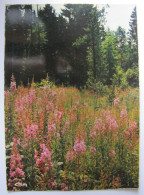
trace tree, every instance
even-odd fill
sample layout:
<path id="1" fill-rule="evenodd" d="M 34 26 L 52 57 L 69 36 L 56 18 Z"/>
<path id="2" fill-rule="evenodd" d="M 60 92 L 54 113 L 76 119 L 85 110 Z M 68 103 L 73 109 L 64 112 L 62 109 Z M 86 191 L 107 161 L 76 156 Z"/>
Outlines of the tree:
<path id="1" fill-rule="evenodd" d="M 18 65 L 16 68 L 15 59 L 16 58 L 21 57 L 23 54 L 23 38 L 24 32 L 23 34 L 22 17 L 22 6 L 20 5 L 9 5 L 7 6 L 6 7 L 6 16 L 5 35 L 6 39 L 5 46 L 5 74 L 6 84 L 9 85 L 12 74 L 15 74 L 17 80 L 19 80 L 19 74 L 20 68 Z"/>
<path id="2" fill-rule="evenodd" d="M 88 50 L 88 54 L 89 70 L 93 72 L 93 76 L 95 80 L 96 79 L 97 82 L 100 81 L 104 82 L 103 81 L 102 76 L 103 78 L 103 65 L 104 65 L 102 61 L 102 43 L 105 37 L 104 24 L 104 16 L 105 12 L 104 8 L 101 10 L 100 11 L 97 7 L 93 7 L 93 8 L 90 14 L 89 23 L 87 31 L 89 32 L 88 35 L 88 39 L 89 45 Z"/>
<path id="3" fill-rule="evenodd" d="M 103 54 L 103 58 L 105 66 L 106 72 L 107 72 L 106 77 L 106 84 L 111 85 L 112 83 L 112 78 L 116 71 L 116 68 L 118 64 L 118 55 L 116 47 L 116 38 L 114 34 L 115 33 L 113 33 L 109 31 L 108 33 L 107 31 L 107 34 L 103 43 L 103 48 L 102 46 Z"/>
<path id="4" fill-rule="evenodd" d="M 77 87 L 84 86 L 86 82 L 87 78 L 88 65 L 87 62 L 87 54 L 88 42 L 86 29 L 88 28 L 89 20 L 90 15 L 93 5 L 79 4 L 66 4 L 64 9 L 62 11 L 62 16 L 67 19 L 66 20 L 67 24 L 67 30 L 66 28 L 67 33 L 65 37 L 67 43 L 65 52 L 68 60 L 70 64 L 72 67 L 72 71 L 70 75 L 71 81 L 71 83 L 77 86 Z"/>
<path id="5" fill-rule="evenodd" d="M 118 56 L 119 64 L 124 71 L 128 70 L 127 69 L 127 52 L 128 52 L 127 48 L 128 50 L 127 45 L 127 41 L 125 29 L 123 29 L 123 28 L 119 26 L 117 29 L 116 34 L 115 32 L 116 38 L 116 47 L 117 45 Z"/>
<path id="6" fill-rule="evenodd" d="M 38 12 L 40 18 L 43 22 L 45 25 L 44 24 L 46 34 L 46 38 L 47 42 L 44 42 L 42 47 L 43 47 L 42 51 L 44 54 L 46 59 L 47 65 L 47 70 L 46 70 L 53 79 L 55 75 L 55 73 L 56 57 L 58 42 L 57 36 L 58 30 L 58 23 L 56 15 L 54 10 L 52 6 L 48 4 L 41 10 L 39 10 L 39 14 Z"/>
<path id="7" fill-rule="evenodd" d="M 129 39 L 130 53 L 129 68 L 137 68 L 138 66 L 138 44 L 137 29 L 137 20 L 136 11 L 136 7 L 135 7 L 132 12 L 129 24 L 130 25 L 129 34 Z"/>

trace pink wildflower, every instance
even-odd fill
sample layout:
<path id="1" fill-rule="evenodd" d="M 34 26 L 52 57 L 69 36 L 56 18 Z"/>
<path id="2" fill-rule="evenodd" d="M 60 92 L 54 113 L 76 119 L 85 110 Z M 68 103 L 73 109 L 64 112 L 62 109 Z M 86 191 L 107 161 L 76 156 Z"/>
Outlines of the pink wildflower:
<path id="1" fill-rule="evenodd" d="M 42 100 L 41 98 L 38 98 L 37 101 L 38 104 L 40 104 Z"/>
<path id="2" fill-rule="evenodd" d="M 68 190 L 68 186 L 67 185 L 64 189 L 66 192 Z"/>
<path id="3" fill-rule="evenodd" d="M 65 123 L 65 128 L 69 127 L 70 123 L 71 122 L 67 121 Z"/>
<path id="4" fill-rule="evenodd" d="M 5 97 L 6 99 L 10 97 L 9 96 L 10 92 L 8 90 L 4 92 Z"/>
<path id="5" fill-rule="evenodd" d="M 105 115 L 105 121 L 108 128 L 110 130 L 114 133 L 114 136 L 117 136 L 118 130 L 118 125 L 116 120 L 114 119 L 116 118 L 112 118 L 111 115 L 107 115 L 106 117 Z"/>
<path id="6" fill-rule="evenodd" d="M 75 152 L 77 153 L 78 152 L 82 152 L 82 153 L 86 152 L 86 147 L 84 141 L 85 140 L 78 140 L 78 138 L 75 142 L 74 147 L 73 147 Z"/>
<path id="7" fill-rule="evenodd" d="M 102 120 L 101 118 L 97 118 L 95 124 L 94 123 L 94 127 L 90 132 L 90 137 L 92 137 L 98 135 L 103 135 L 105 130 L 105 125 Z"/>
<path id="8" fill-rule="evenodd" d="M 26 97 L 26 103 L 29 105 L 33 104 L 32 103 L 32 99 L 29 95 L 27 96 Z"/>
<path id="9" fill-rule="evenodd" d="M 109 125 L 110 130 L 115 131 L 118 129 L 118 125 L 115 119 L 113 118 L 111 118 Z"/>
<path id="10" fill-rule="evenodd" d="M 52 91 L 52 95 L 54 98 L 57 94 L 56 91 Z"/>
<path id="11" fill-rule="evenodd" d="M 69 127 L 70 126 L 70 122 L 66 121 L 63 127 L 62 135 L 63 134 L 64 135 Z"/>
<path id="12" fill-rule="evenodd" d="M 48 124 L 48 133 L 52 133 L 51 132 L 55 134 L 56 129 L 56 125 L 54 124 Z"/>
<path id="13" fill-rule="evenodd" d="M 29 93 L 29 94 L 26 98 L 26 103 L 29 105 L 31 105 L 34 100 L 36 99 L 35 90 L 31 90 Z"/>
<path id="14" fill-rule="evenodd" d="M 134 122 L 130 124 L 129 129 L 130 133 L 131 132 L 137 128 L 137 125 L 135 121 Z"/>
<path id="15" fill-rule="evenodd" d="M 35 165 L 38 166 L 47 167 L 48 165 L 46 162 L 48 161 L 50 163 L 51 162 L 51 157 L 52 153 L 46 148 L 45 144 L 41 144 L 40 147 L 42 150 L 40 158 L 37 157 L 38 154 L 37 151 L 35 151 L 36 163 Z M 50 164 L 50 166 L 51 168 L 52 166 L 52 164 Z M 47 166 L 45 165 L 47 164 Z"/>
<path id="16" fill-rule="evenodd" d="M 130 135 L 130 131 L 124 131 L 124 137 L 127 139 L 129 139 L 131 134 Z"/>
<path id="17" fill-rule="evenodd" d="M 114 157 L 116 154 L 114 150 L 110 150 L 109 155 L 109 157 Z"/>
<path id="18" fill-rule="evenodd" d="M 90 147 L 91 152 L 96 152 L 96 148 L 94 147 Z"/>
<path id="19" fill-rule="evenodd" d="M 68 151 L 66 157 L 66 162 L 73 161 L 75 157 L 75 152 L 72 151 Z"/>
<path id="20" fill-rule="evenodd" d="M 86 183 L 87 183 L 87 179 L 83 179 L 83 182 Z"/>
<path id="21" fill-rule="evenodd" d="M 15 81 L 11 81 L 10 85 L 10 89 L 13 90 L 17 89 L 16 88 L 16 82 Z"/>
<path id="22" fill-rule="evenodd" d="M 27 185 L 26 184 L 23 186 L 23 183 L 22 183 L 25 179 L 25 174 L 23 170 L 23 166 L 21 162 L 21 160 L 22 160 L 17 148 L 17 144 L 19 144 L 19 140 L 16 140 L 18 139 L 14 137 L 13 140 L 13 144 L 12 153 L 10 161 L 10 173 L 9 171 L 10 179 L 8 180 L 9 184 L 8 182 L 8 188 L 12 190 L 15 190 L 15 186 L 17 190 L 21 189 L 21 187 L 22 187 L 26 187 Z M 18 185 L 16 184 L 21 183 L 21 185 Z"/>
<path id="23" fill-rule="evenodd" d="M 77 117 L 72 113 L 71 112 L 70 118 L 71 122 L 75 123 L 77 121 Z"/>
<path id="24" fill-rule="evenodd" d="M 117 98 L 114 99 L 114 106 L 116 107 L 120 104 L 120 100 L 118 96 Z"/>
<path id="25" fill-rule="evenodd" d="M 123 119 L 127 117 L 127 108 L 125 106 L 125 108 L 121 110 L 120 114 L 120 118 Z"/>
<path id="26" fill-rule="evenodd" d="M 54 111 L 54 104 L 52 102 L 48 101 L 46 107 L 47 112 Z"/>
<path id="27" fill-rule="evenodd" d="M 35 93 L 36 93 L 34 89 L 30 91 L 29 94 L 29 96 L 33 99 L 31 100 L 35 100 L 36 97 Z"/>
<path id="28" fill-rule="evenodd" d="M 17 120 L 17 124 L 20 126 L 22 126 L 22 121 L 21 120 Z"/>
<path id="29" fill-rule="evenodd" d="M 114 188 L 119 188 L 120 186 L 120 177 L 118 176 L 119 177 L 114 177 L 113 175 L 112 186 Z"/>
<path id="30" fill-rule="evenodd" d="M 28 145 L 28 143 L 24 143 L 23 146 L 23 148 L 26 148 Z"/>
<path id="31" fill-rule="evenodd" d="M 62 112 L 58 111 L 56 111 L 55 114 L 55 118 L 57 119 L 61 119 L 62 117 Z"/>
<path id="32" fill-rule="evenodd" d="M 77 101 L 76 104 L 78 107 L 80 105 L 79 101 Z"/>
<path id="33" fill-rule="evenodd" d="M 34 137 L 35 139 L 36 135 L 36 130 L 39 128 L 37 127 L 39 126 L 35 125 L 31 124 L 33 125 L 28 126 L 30 125 L 27 125 L 26 134 L 27 132 L 27 137 L 30 138 Z"/>
<path id="34" fill-rule="evenodd" d="M 39 151 L 35 150 L 35 154 L 34 157 L 36 161 L 38 158 L 38 152 Z"/>

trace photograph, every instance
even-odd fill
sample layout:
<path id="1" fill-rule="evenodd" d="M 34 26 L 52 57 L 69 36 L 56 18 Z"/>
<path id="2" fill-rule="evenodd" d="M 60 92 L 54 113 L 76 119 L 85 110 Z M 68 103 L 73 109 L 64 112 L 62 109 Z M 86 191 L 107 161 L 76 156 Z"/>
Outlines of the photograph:
<path id="1" fill-rule="evenodd" d="M 4 109 L 5 131 L 5 154 L 7 191 L 76 191 L 118 189 L 139 189 L 139 140 L 140 136 L 139 105 L 139 73 L 137 19 L 137 6 L 133 4 L 72 4 L 9 4 L 5 5 L 5 35 L 4 58 Z"/>

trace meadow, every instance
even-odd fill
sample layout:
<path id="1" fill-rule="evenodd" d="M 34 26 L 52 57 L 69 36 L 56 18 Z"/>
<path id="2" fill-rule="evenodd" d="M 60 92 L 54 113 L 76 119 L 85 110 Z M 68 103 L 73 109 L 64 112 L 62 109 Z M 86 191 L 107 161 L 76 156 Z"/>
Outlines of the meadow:
<path id="1" fill-rule="evenodd" d="M 110 100 L 111 90 L 108 95 L 99 96 L 87 90 L 79 90 L 74 87 L 68 87 L 51 85 L 47 84 L 42 86 L 37 86 L 33 83 L 27 87 L 21 86 L 16 87 L 15 81 L 13 79 L 9 89 L 5 90 L 5 131 L 6 153 L 7 177 L 7 187 L 9 191 L 54 190 L 91 190 L 104 189 L 127 188 L 138 188 L 139 166 L 139 93 L 138 88 L 128 88 L 123 91 L 117 87 L 114 90 L 114 98 Z"/>

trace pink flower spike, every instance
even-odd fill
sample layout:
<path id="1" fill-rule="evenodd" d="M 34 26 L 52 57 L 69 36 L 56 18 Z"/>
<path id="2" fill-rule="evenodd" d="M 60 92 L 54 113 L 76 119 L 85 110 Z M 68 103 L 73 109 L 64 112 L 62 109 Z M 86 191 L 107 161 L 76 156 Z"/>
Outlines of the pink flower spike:
<path id="1" fill-rule="evenodd" d="M 13 90 L 17 89 L 16 88 L 16 82 L 15 81 L 11 81 L 10 85 L 10 89 Z"/>
<path id="2" fill-rule="evenodd" d="M 83 183 L 87 183 L 87 179 L 82 180 L 85 182 Z"/>
<path id="3" fill-rule="evenodd" d="M 72 151 L 68 151 L 66 157 L 66 162 L 73 161 L 75 158 L 75 153 Z"/>
<path id="4" fill-rule="evenodd" d="M 120 104 L 120 100 L 118 96 L 117 98 L 114 99 L 114 106 L 116 107 Z"/>
<path id="5" fill-rule="evenodd" d="M 92 147 L 90 148 L 91 152 L 96 152 L 96 148 L 94 147 Z"/>
<path id="6" fill-rule="evenodd" d="M 114 157 L 116 154 L 114 150 L 110 150 L 109 155 L 109 157 Z"/>
<path id="7" fill-rule="evenodd" d="M 77 153 L 78 152 L 82 152 L 82 153 L 86 152 L 86 147 L 84 141 L 85 140 L 78 141 L 80 140 L 76 140 L 73 148 L 75 149 L 73 150 Z"/>

